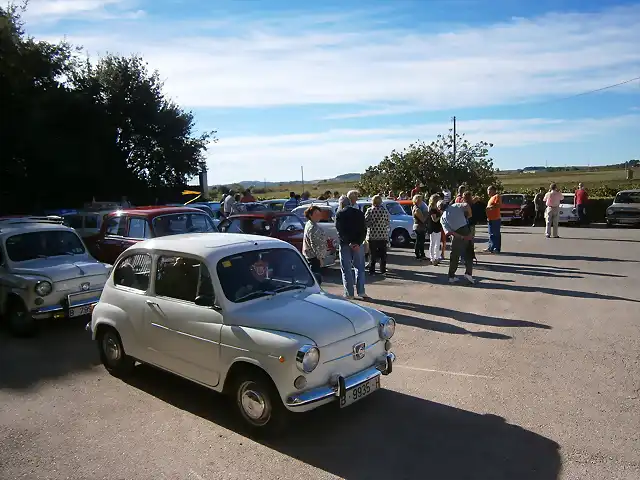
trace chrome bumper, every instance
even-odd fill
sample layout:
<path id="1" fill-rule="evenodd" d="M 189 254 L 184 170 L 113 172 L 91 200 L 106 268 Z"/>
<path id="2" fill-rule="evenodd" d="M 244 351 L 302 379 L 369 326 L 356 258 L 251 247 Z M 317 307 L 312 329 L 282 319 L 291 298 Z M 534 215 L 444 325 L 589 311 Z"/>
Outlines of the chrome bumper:
<path id="1" fill-rule="evenodd" d="M 375 365 L 354 374 L 348 377 L 339 377 L 336 385 L 327 385 L 315 388 L 289 396 L 286 403 L 287 407 L 293 409 L 331 398 L 335 399 L 339 398 L 342 391 L 347 390 L 381 375 L 389 375 L 392 371 L 392 365 L 396 358 L 395 353 L 389 352 L 385 354 L 385 360 Z"/>
<path id="2" fill-rule="evenodd" d="M 76 294 L 70 294 L 58 304 L 32 309 L 30 313 L 34 318 L 65 317 L 69 309 L 83 306 L 94 305 L 98 303 L 103 289 L 99 290 L 93 290 Z"/>

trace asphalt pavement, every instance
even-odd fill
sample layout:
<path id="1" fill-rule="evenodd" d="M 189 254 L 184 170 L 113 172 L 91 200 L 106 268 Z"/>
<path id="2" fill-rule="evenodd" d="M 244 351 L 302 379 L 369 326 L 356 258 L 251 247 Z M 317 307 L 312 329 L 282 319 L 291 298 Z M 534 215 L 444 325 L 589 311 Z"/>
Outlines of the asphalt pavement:
<path id="1" fill-rule="evenodd" d="M 124 381 L 110 376 L 100 365 L 96 349 L 84 329 L 85 319 L 48 325 L 37 339 L 14 340 L 0 333 L 0 479 L 140 479 L 329 479 L 551 479 L 637 480 L 640 476 L 640 229 L 561 228 L 560 239 L 545 239 L 541 228 L 504 227 L 502 255 L 479 254 L 475 286 L 447 285 L 447 262 L 436 267 L 417 263 L 409 250 L 392 249 L 388 276 L 368 278 L 367 290 L 375 306 L 395 317 L 399 324 L 393 345 L 398 358 L 393 374 L 383 378 L 383 390 L 343 410 L 331 405 L 300 416 L 287 433 L 268 441 L 247 438 L 222 396 L 146 366 L 139 366 L 134 376 Z M 334 268 L 326 275 L 324 288 L 333 293 L 341 293 L 339 271 Z M 478 250 L 486 240 L 486 228 L 479 228 Z"/>

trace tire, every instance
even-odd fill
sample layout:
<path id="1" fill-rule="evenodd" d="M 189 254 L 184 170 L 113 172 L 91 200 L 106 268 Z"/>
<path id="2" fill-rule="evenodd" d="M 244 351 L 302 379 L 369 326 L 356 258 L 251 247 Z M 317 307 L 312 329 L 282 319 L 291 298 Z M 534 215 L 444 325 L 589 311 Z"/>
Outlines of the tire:
<path id="1" fill-rule="evenodd" d="M 107 371 L 112 375 L 116 377 L 123 377 L 132 373 L 135 364 L 135 360 L 126 354 L 120 337 L 118 333 L 115 329 L 109 327 L 101 330 L 96 340 L 98 347 L 101 361 Z"/>
<path id="2" fill-rule="evenodd" d="M 7 326 L 11 334 L 16 337 L 32 337 L 36 335 L 38 330 L 38 326 L 36 321 L 30 314 L 21 300 L 14 300 L 9 303 L 6 315 Z"/>
<path id="3" fill-rule="evenodd" d="M 396 228 L 392 233 L 391 241 L 392 245 L 399 247 L 409 247 L 411 236 L 410 238 L 409 232 L 402 228 Z"/>
<path id="4" fill-rule="evenodd" d="M 258 435 L 262 434 L 271 435 L 279 433 L 287 426 L 289 413 L 284 406 L 275 385 L 267 375 L 256 369 L 252 369 L 239 374 L 233 383 L 232 398 L 240 418 L 252 433 Z"/>

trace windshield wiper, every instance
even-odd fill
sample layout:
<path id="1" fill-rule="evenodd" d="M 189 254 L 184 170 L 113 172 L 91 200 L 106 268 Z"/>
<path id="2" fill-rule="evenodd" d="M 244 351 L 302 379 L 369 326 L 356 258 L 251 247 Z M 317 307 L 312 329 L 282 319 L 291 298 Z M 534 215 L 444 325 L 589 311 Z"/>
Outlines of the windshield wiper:
<path id="1" fill-rule="evenodd" d="M 307 288 L 307 286 L 303 284 L 291 284 L 289 285 L 283 286 L 278 288 L 273 291 L 274 294 L 277 293 L 286 291 L 291 290 L 301 289 L 303 290 Z"/>
<path id="2" fill-rule="evenodd" d="M 235 299 L 235 302 L 239 302 L 244 300 L 248 300 L 254 298 L 258 298 L 264 296 L 270 296 L 275 294 L 275 292 L 271 291 L 254 291 Z"/>

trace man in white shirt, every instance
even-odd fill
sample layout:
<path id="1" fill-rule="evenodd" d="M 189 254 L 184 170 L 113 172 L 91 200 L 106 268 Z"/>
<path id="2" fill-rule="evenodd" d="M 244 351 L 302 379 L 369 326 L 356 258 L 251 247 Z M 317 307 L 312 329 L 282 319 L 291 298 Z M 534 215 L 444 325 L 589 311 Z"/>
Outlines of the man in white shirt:
<path id="1" fill-rule="evenodd" d="M 547 238 L 551 238 L 551 231 L 553 227 L 553 238 L 559 238 L 558 232 L 559 216 L 559 207 L 563 200 L 564 196 L 562 193 L 557 190 L 557 184 L 552 183 L 549 190 L 544 197 L 546 208 L 545 214 L 546 226 L 545 234 Z"/>
<path id="2" fill-rule="evenodd" d="M 225 199 L 223 205 L 223 212 L 226 217 L 230 216 L 233 213 L 235 201 L 234 194 L 236 193 L 232 191 L 231 190 Z"/>

